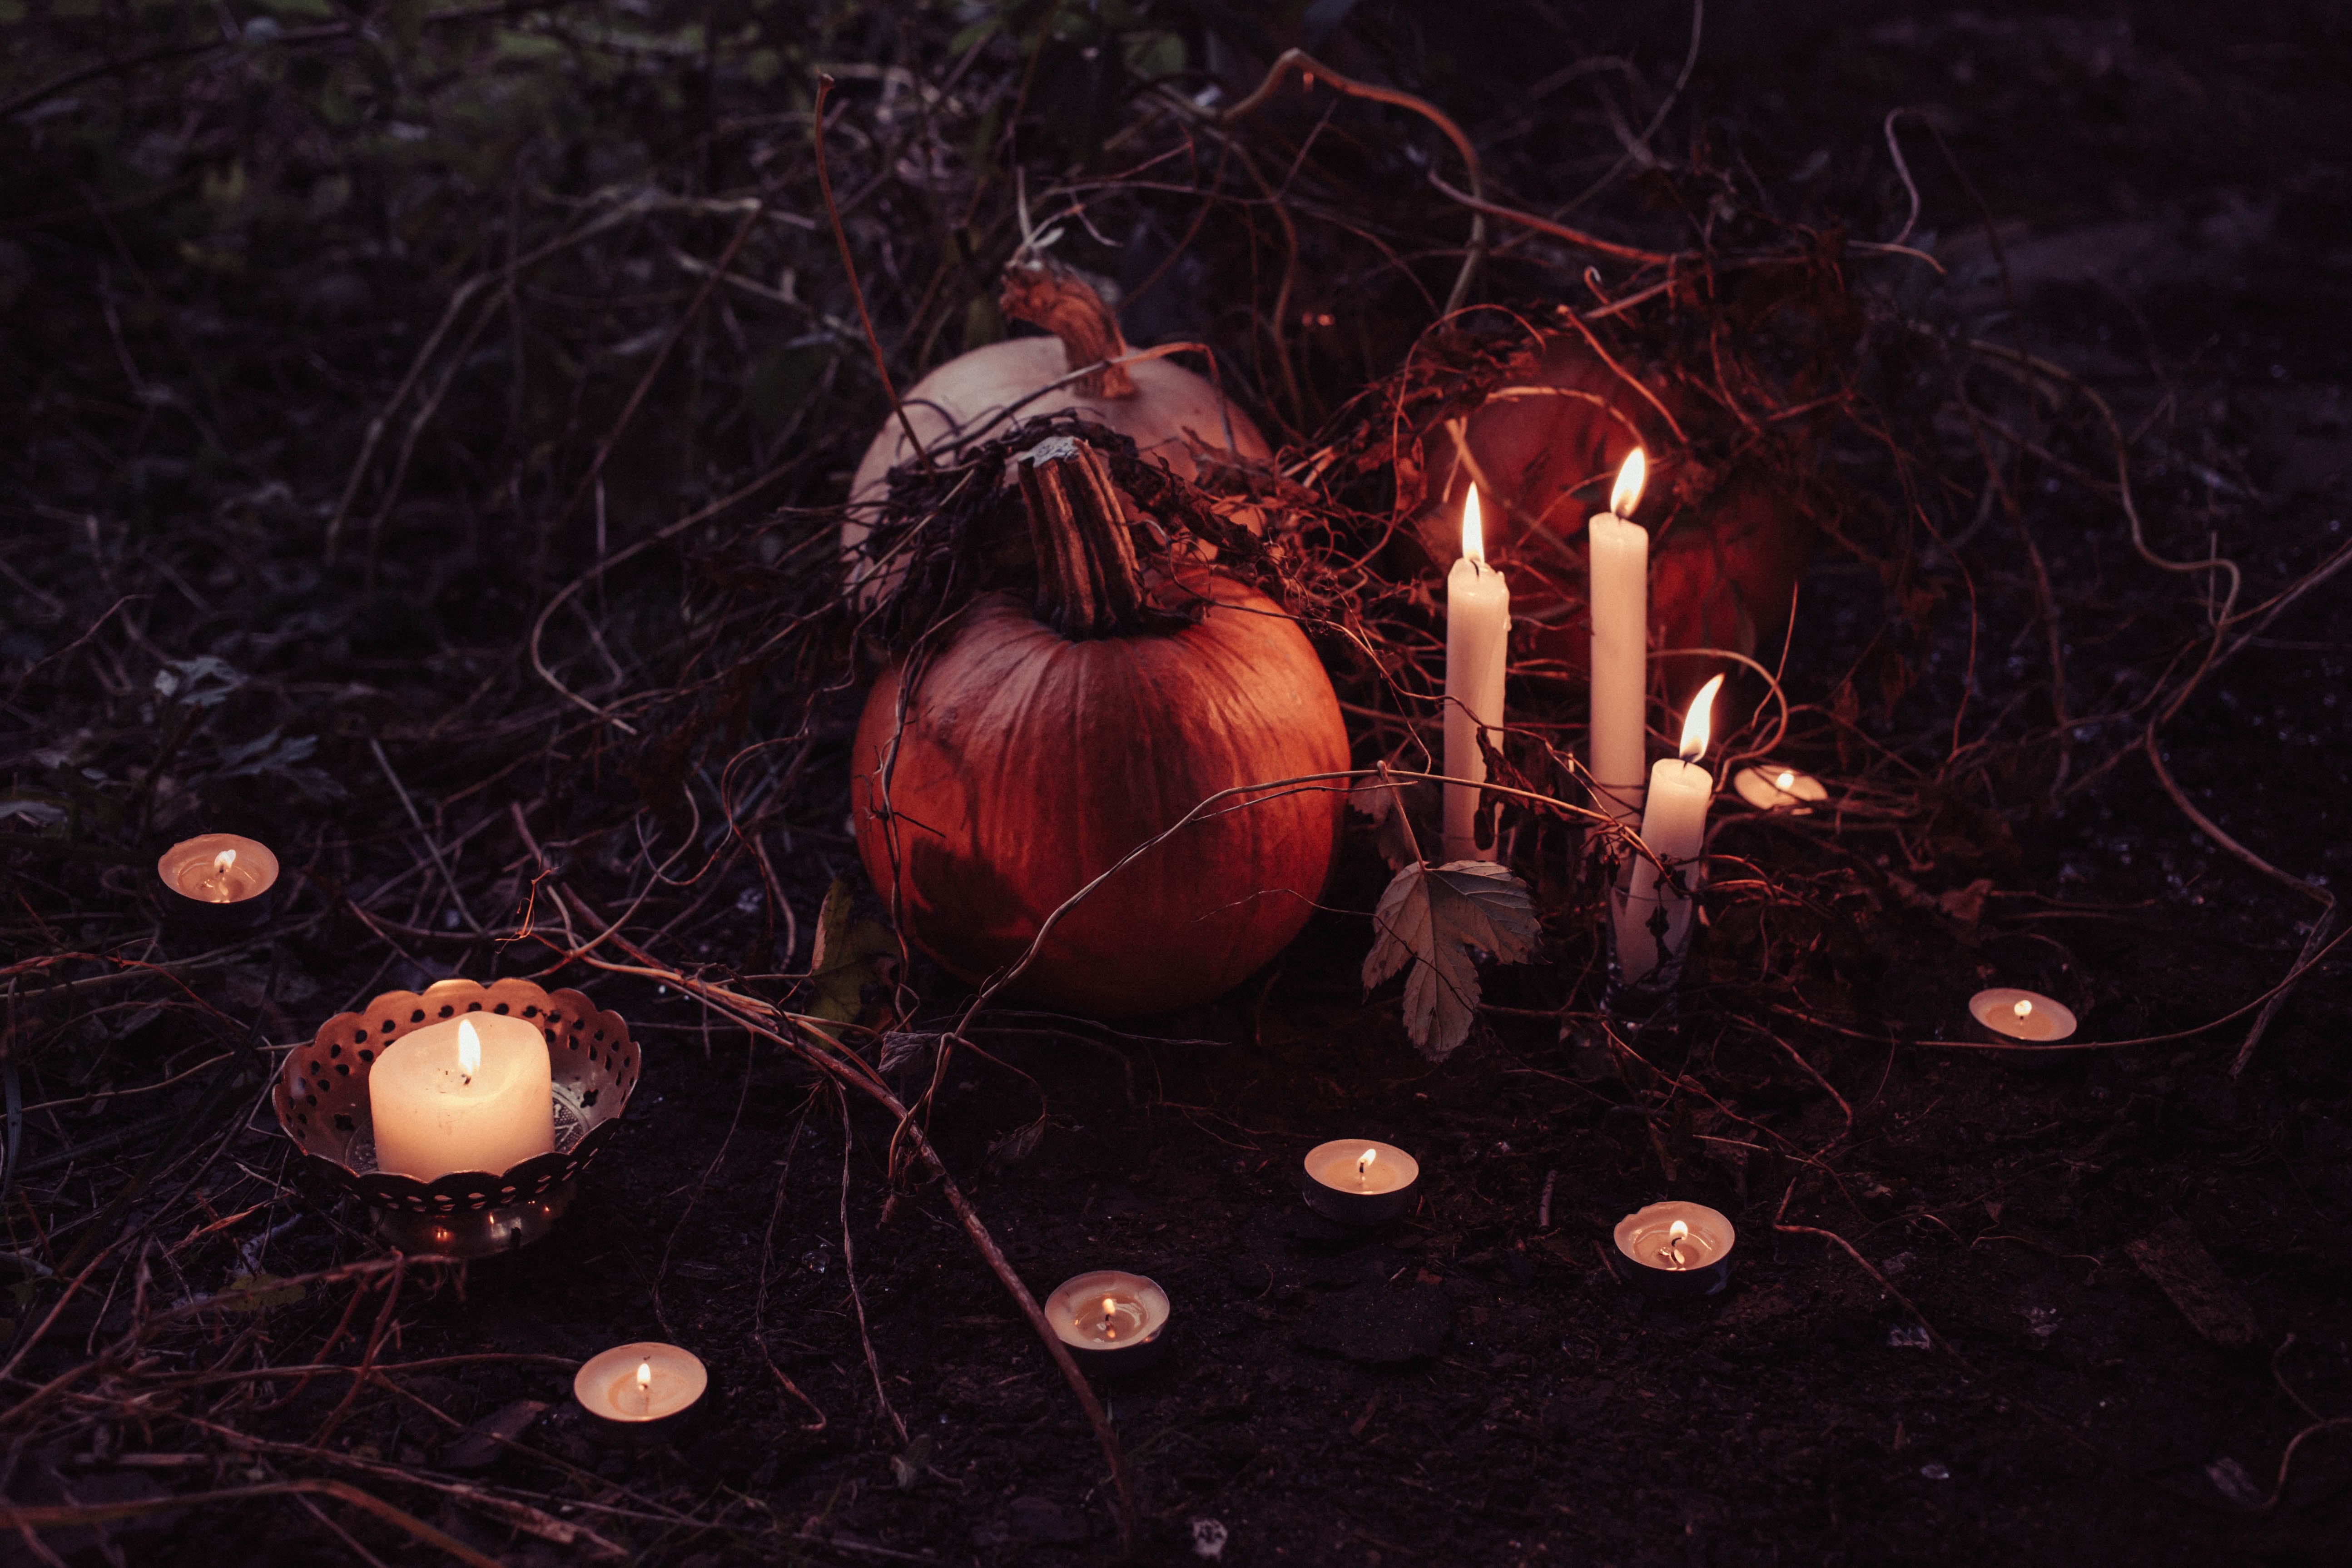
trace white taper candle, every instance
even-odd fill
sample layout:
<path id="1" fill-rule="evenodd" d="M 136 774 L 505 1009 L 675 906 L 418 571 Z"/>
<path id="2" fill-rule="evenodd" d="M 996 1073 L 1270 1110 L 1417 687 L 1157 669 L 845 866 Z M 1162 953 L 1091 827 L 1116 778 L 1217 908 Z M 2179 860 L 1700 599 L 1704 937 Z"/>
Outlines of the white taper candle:
<path id="1" fill-rule="evenodd" d="M 1633 861 L 1629 883 L 1615 903 L 1614 921 L 1620 975 L 1628 983 L 1640 983 L 1667 958 L 1683 954 L 1703 866 L 1702 854 L 1713 787 L 1711 776 L 1699 763 L 1707 745 L 1711 704 L 1724 679 L 1719 674 L 1700 689 L 1685 720 L 1679 759 L 1661 759 L 1652 769 L 1641 828 L 1642 841 L 1676 876 L 1673 881 L 1662 881 L 1658 864 L 1645 855 Z"/>
<path id="2" fill-rule="evenodd" d="M 1609 511 L 1589 518 L 1589 601 L 1591 621 L 1589 765 L 1595 784 L 1594 806 L 1629 826 L 1640 816 L 1643 796 L 1648 625 L 1647 584 L 1649 539 L 1645 528 L 1627 521 L 1638 502 L 1645 479 L 1645 458 L 1638 447 L 1625 460 L 1612 491 Z"/>
<path id="3" fill-rule="evenodd" d="M 1450 779 L 1477 782 L 1446 784 L 1443 796 L 1444 851 L 1446 861 L 1495 858 L 1492 816 L 1480 821 L 1480 788 L 1487 771 L 1476 737 L 1483 727 L 1491 744 L 1500 744 L 1509 620 L 1507 584 L 1503 574 L 1485 563 L 1479 499 L 1473 484 L 1464 505 L 1463 555 L 1451 569 L 1447 592 L 1447 650 L 1444 715 L 1444 772 Z"/>

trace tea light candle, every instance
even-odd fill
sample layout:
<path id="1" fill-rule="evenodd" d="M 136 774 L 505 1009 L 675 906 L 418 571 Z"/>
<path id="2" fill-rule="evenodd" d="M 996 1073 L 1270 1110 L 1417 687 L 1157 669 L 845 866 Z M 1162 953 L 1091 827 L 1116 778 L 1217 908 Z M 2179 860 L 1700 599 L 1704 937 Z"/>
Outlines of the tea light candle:
<path id="1" fill-rule="evenodd" d="M 174 914 L 211 924 L 236 924 L 262 918 L 267 909 L 266 898 L 278 879 L 280 868 L 274 852 L 257 840 L 232 834 L 215 833 L 202 835 L 173 845 L 157 861 L 157 873 L 166 890 L 168 903 Z"/>
<path id="2" fill-rule="evenodd" d="M 1645 481 L 1646 458 L 1638 447 L 1627 457 L 1613 487 L 1608 512 L 1591 515 L 1588 521 L 1589 603 L 1591 620 L 1589 765 L 1593 782 L 1593 807 L 1631 828 L 1640 815 L 1643 801 L 1648 625 L 1647 584 L 1649 537 L 1644 528 L 1627 520 L 1637 505 Z"/>
<path id="3" fill-rule="evenodd" d="M 1409 1211 L 1417 1194 L 1421 1169 L 1413 1157 L 1398 1147 L 1368 1140 L 1339 1140 L 1318 1144 L 1305 1156 L 1302 1194 L 1309 1208 L 1343 1226 L 1366 1226 L 1383 1223 Z"/>
<path id="4" fill-rule="evenodd" d="M 702 1361 L 681 1347 L 656 1342 L 644 1342 L 615 1346 L 590 1359 L 574 1375 L 574 1397 L 588 1415 L 613 1428 L 647 1430 L 685 1414 L 699 1402 L 708 1389 L 708 1373 Z"/>
<path id="5" fill-rule="evenodd" d="M 1614 1242 L 1622 1261 L 1619 1271 L 1638 1289 L 1660 1295 L 1713 1295 L 1726 1287 L 1737 1233 L 1725 1215 L 1704 1205 L 1678 1200 L 1651 1204 L 1624 1217 L 1614 1229 Z"/>
<path id="6" fill-rule="evenodd" d="M 416 1030 L 395 1040 L 373 1063 L 367 1079 L 378 1169 L 431 1181 L 457 1171 L 499 1174 L 553 1147 L 551 1074 L 548 1047 L 538 1025 L 520 1018 L 480 1012 Z"/>
<path id="7" fill-rule="evenodd" d="M 1979 992 L 1969 999 L 1969 1009 L 1976 1023 L 1994 1039 L 2035 1044 L 2053 1044 L 2072 1037 L 2078 1024 L 2071 1009 L 2051 998 L 2033 992 L 2012 988 L 1993 988 Z"/>
<path id="8" fill-rule="evenodd" d="M 1478 737 L 1483 730 L 1497 746 L 1503 723 L 1509 596 L 1506 578 L 1485 562 L 1480 505 L 1475 483 L 1465 500 L 1462 555 L 1449 574 L 1446 603 L 1447 650 L 1444 721 L 1445 775 L 1466 782 L 1445 784 L 1443 795 L 1444 852 L 1448 861 L 1495 858 L 1492 819 L 1481 823 L 1482 790 L 1487 769 Z"/>
<path id="9" fill-rule="evenodd" d="M 1633 860 L 1627 884 L 1613 902 L 1619 975 L 1628 984 L 1641 984 L 1668 958 L 1684 952 L 1701 868 L 1707 813 L 1713 792 L 1712 779 L 1701 763 L 1708 741 L 1710 707 L 1724 677 L 1712 678 L 1695 698 L 1684 727 L 1680 759 L 1662 759 L 1653 767 L 1640 836 L 1657 860 L 1645 856 Z M 1678 873 L 1675 882 L 1662 879 L 1658 860 Z M 1654 926 L 1661 910 L 1664 915 L 1663 937 Z"/>
<path id="10" fill-rule="evenodd" d="M 1164 1349 L 1164 1332 L 1171 1317 L 1171 1303 L 1164 1289 L 1149 1278 L 1117 1270 L 1097 1270 L 1066 1280 L 1048 1296 L 1043 1309 L 1048 1322 L 1081 1368 L 1103 1373 L 1123 1373 L 1156 1363 Z"/>
<path id="11" fill-rule="evenodd" d="M 1792 815 L 1806 815 L 1811 805 L 1827 799 L 1828 790 L 1818 779 L 1795 770 L 1767 764 L 1741 769 L 1733 778 L 1734 789 L 1743 801 L 1761 811 L 1785 811 Z"/>

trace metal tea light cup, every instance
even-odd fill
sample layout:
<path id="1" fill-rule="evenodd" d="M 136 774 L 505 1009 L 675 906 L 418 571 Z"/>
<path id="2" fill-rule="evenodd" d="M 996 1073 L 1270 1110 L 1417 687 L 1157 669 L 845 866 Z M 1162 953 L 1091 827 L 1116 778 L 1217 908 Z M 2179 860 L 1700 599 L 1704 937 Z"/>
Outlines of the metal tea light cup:
<path id="1" fill-rule="evenodd" d="M 1337 1140 L 1316 1146 L 1304 1158 L 1302 1195 L 1309 1209 L 1339 1225 L 1360 1228 L 1384 1224 L 1407 1213 L 1417 1198 L 1422 1169 L 1413 1156 L 1392 1145 L 1370 1140 Z"/>
<path id="2" fill-rule="evenodd" d="M 1615 1256 L 1612 1260 L 1622 1279 L 1643 1293 L 1666 1298 L 1692 1298 L 1716 1295 L 1727 1287 L 1738 1236 L 1728 1217 L 1705 1205 L 1681 1201 L 1666 1201 L 1647 1205 L 1622 1218 L 1614 1230 Z"/>

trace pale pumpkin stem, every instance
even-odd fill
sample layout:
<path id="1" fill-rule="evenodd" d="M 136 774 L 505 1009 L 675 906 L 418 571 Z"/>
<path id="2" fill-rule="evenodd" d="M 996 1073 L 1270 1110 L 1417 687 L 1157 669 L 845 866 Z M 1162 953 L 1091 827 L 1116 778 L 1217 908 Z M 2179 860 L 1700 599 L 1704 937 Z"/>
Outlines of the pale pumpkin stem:
<path id="1" fill-rule="evenodd" d="M 1122 503 L 1102 454 L 1073 436 L 1052 437 L 1014 459 L 1038 566 L 1037 616 L 1073 639 L 1112 635 L 1132 626 L 1146 600 Z"/>
<path id="2" fill-rule="evenodd" d="M 1085 280 L 1069 269 L 1047 261 L 1023 263 L 1006 270 L 998 306 L 1004 315 L 1047 330 L 1061 341 L 1069 371 L 1098 367 L 1075 384 L 1077 389 L 1093 397 L 1119 398 L 1135 395 L 1136 384 L 1126 368 L 1114 363 L 1129 352 L 1115 313 Z"/>

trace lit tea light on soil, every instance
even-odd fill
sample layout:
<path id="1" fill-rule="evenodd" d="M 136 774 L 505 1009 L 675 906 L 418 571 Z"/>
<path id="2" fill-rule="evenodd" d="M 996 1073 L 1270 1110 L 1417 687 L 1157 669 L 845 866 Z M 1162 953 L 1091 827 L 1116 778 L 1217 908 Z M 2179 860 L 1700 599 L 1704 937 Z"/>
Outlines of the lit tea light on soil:
<path id="1" fill-rule="evenodd" d="M 1318 1145 L 1305 1156 L 1302 1194 L 1310 1209 L 1341 1225 L 1365 1226 L 1383 1223 L 1408 1211 L 1416 1198 L 1421 1169 L 1412 1156 L 1391 1145 L 1367 1140 L 1339 1140 Z"/>
<path id="2" fill-rule="evenodd" d="M 373 1063 L 367 1080 L 378 1170 L 431 1181 L 456 1172 L 481 1172 L 494 1176 L 553 1148 L 551 1072 L 547 1043 L 536 1023 L 484 1011 L 415 1030 L 393 1042 Z"/>
<path id="3" fill-rule="evenodd" d="M 1735 1227 L 1723 1214 L 1704 1205 L 1679 1200 L 1650 1205 L 1622 1219 L 1613 1234 L 1622 1274 L 1636 1288 L 1658 1295 L 1700 1296 L 1715 1294 L 1726 1287 L 1737 1238 Z"/>
<path id="4" fill-rule="evenodd" d="M 574 1397 L 588 1415 L 613 1430 L 654 1430 L 693 1408 L 709 1388 L 707 1369 L 698 1358 L 680 1347 L 656 1342 L 643 1342 L 614 1347 L 596 1355 L 580 1368 L 574 1378 Z"/>
<path id="5" fill-rule="evenodd" d="M 205 834 L 174 844 L 158 859 L 157 869 L 173 912 L 206 922 L 235 924 L 264 918 L 267 896 L 278 879 L 280 867 L 275 855 L 265 844 L 238 835 Z"/>
<path id="6" fill-rule="evenodd" d="M 1742 768 L 1733 776 L 1733 787 L 1741 799 L 1758 810 L 1788 812 L 1792 815 L 1805 815 L 1812 805 L 1826 800 L 1829 793 L 1821 781 L 1806 773 L 1769 764 Z"/>
<path id="7" fill-rule="evenodd" d="M 2076 1017 L 2067 1006 L 2040 994 L 2015 988 L 1992 988 L 1977 993 L 1969 1001 L 1969 1009 L 1978 1026 L 1995 1040 L 2033 1044 L 2053 1044 L 2071 1037 L 2077 1026 Z"/>
<path id="8" fill-rule="evenodd" d="M 1043 1309 L 1049 1324 L 1082 1369 L 1106 1374 L 1136 1372 L 1158 1362 L 1165 1345 L 1164 1334 L 1171 1310 L 1165 1290 L 1149 1278 L 1116 1270 L 1097 1270 L 1067 1279 L 1047 1298 Z"/>

